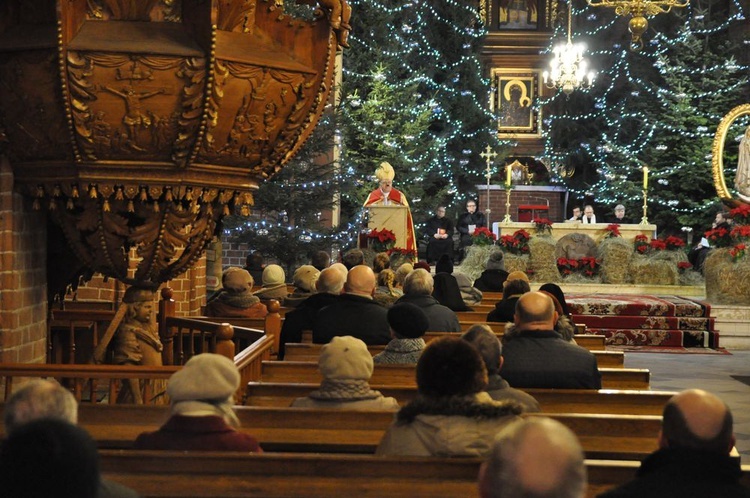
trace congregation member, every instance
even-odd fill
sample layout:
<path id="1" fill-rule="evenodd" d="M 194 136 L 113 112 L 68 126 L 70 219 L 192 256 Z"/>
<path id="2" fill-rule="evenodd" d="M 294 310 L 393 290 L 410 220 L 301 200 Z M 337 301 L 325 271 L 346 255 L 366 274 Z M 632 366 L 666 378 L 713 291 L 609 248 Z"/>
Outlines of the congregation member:
<path id="1" fill-rule="evenodd" d="M 484 270 L 480 276 L 474 282 L 473 286 L 483 292 L 502 292 L 504 284 L 509 274 L 505 269 L 504 264 L 504 255 L 502 251 L 498 250 L 490 254 Z"/>
<path id="2" fill-rule="evenodd" d="M 262 282 L 262 274 L 265 267 L 265 262 L 264 257 L 260 251 L 254 251 L 246 256 L 246 264 L 244 269 L 248 271 L 253 278 L 254 283 Z"/>
<path id="3" fill-rule="evenodd" d="M 418 307 L 409 303 L 401 303 L 393 306 L 388 310 L 387 317 L 393 339 L 387 344 L 384 350 L 373 357 L 375 364 L 416 364 L 425 346 L 423 337 L 429 326 L 427 315 Z"/>
<path id="4" fill-rule="evenodd" d="M 555 331 L 559 333 L 566 341 L 575 343 L 574 336 L 576 332 L 576 327 L 568 314 L 566 314 L 562 305 L 556 296 L 556 294 L 545 289 L 553 289 L 553 286 L 557 288 L 556 284 L 544 284 L 538 291 L 544 293 L 552 299 L 557 315 L 557 320 L 555 324 Z M 508 333 L 507 328 L 505 333 Z M 562 293 L 561 289 L 559 292 Z"/>
<path id="5" fill-rule="evenodd" d="M 226 269 L 222 276 L 222 289 L 207 303 L 205 311 L 206 316 L 215 317 L 264 318 L 268 313 L 266 305 L 260 302 L 259 298 L 253 294 L 252 289 L 254 281 L 251 275 L 247 270 L 237 267 L 231 267 Z"/>
<path id="6" fill-rule="evenodd" d="M 624 224 L 631 223 L 627 219 L 625 215 L 625 206 L 622 204 L 617 204 L 614 209 L 614 215 L 607 218 L 607 223 L 614 224 Z"/>
<path id="7" fill-rule="evenodd" d="M 665 406 L 658 442 L 659 449 L 644 459 L 633 480 L 598 496 L 604 498 L 750 498 L 750 490 L 740 484 L 739 480 L 742 474 L 739 459 L 729 455 L 735 443 L 732 414 L 728 406 L 715 395 L 701 389 L 691 389 L 675 394 Z"/>
<path id="8" fill-rule="evenodd" d="M 504 426 L 517 419 L 522 410 L 515 402 L 496 402 L 484 391 L 487 381 L 487 374 L 483 361 L 474 347 L 459 338 L 446 336 L 431 341 L 424 350 L 416 366 L 417 396 L 397 413 L 396 419 L 385 433 L 376 451 L 378 455 L 434 456 L 486 456 L 490 451 L 493 438 Z"/>
<path id="9" fill-rule="evenodd" d="M 597 224 L 597 219 L 592 205 L 586 205 L 584 208 L 584 213 L 580 220 L 584 224 Z"/>
<path id="10" fill-rule="evenodd" d="M 582 212 L 580 206 L 574 206 L 572 210 L 572 214 L 571 218 L 567 219 L 566 222 L 572 222 L 581 221 L 582 216 Z"/>
<path id="11" fill-rule="evenodd" d="M 344 279 L 345 279 L 348 273 L 348 269 L 343 263 L 337 262 L 330 265 L 330 268 L 336 269 L 338 271 L 342 274 Z"/>
<path id="12" fill-rule="evenodd" d="M 560 305 L 562 309 L 562 313 L 569 317 L 572 316 L 568 307 L 564 292 L 560 286 L 554 283 L 545 283 L 538 289 L 552 295 L 557 301 Z"/>
<path id="13" fill-rule="evenodd" d="M 265 301 L 273 299 L 278 300 L 281 302 L 287 297 L 286 278 L 285 272 L 281 266 L 274 264 L 270 264 L 265 267 L 262 274 L 262 287 L 254 293 L 260 300 Z"/>
<path id="14" fill-rule="evenodd" d="M 52 380 L 34 379 L 25 384 L 6 401 L 3 417 L 6 436 L 11 437 L 19 428 L 31 422 L 41 420 L 55 420 L 76 426 L 78 422 L 78 403 L 71 392 Z M 138 494 L 133 490 L 122 485 L 102 478 L 98 481 L 96 498 L 137 498 Z M 32 494 L 24 494 L 30 491 L 26 488 L 21 496 L 35 496 Z M 26 470 L 35 470 L 39 467 L 35 464 Z M 44 494 L 45 498 L 55 494 Z M 6 487 L 0 487 L 5 493 Z"/>
<path id="15" fill-rule="evenodd" d="M 314 294 L 316 289 L 315 285 L 320 274 L 320 271 L 312 265 L 303 265 L 295 270 L 292 278 L 293 290 L 284 300 L 284 305 L 287 307 L 296 308 L 302 302 Z"/>
<path id="16" fill-rule="evenodd" d="M 402 288 L 407 275 L 415 269 L 411 263 L 403 263 L 396 269 L 395 282 L 398 287 Z"/>
<path id="17" fill-rule="evenodd" d="M 442 255 L 436 264 L 435 269 L 436 273 L 433 278 L 434 282 L 434 289 L 432 295 L 437 299 L 439 303 L 449 308 L 455 312 L 462 311 L 474 311 L 465 302 L 457 279 L 453 274 L 453 263 L 451 258 L 446 255 Z"/>
<path id="18" fill-rule="evenodd" d="M 375 254 L 373 260 L 372 267 L 375 274 L 378 275 L 382 270 L 386 269 L 390 269 L 390 258 L 388 254 L 384 252 Z"/>
<path id="19" fill-rule="evenodd" d="M 476 348 L 485 364 L 488 376 L 488 382 L 484 390 L 488 393 L 491 398 L 497 401 L 504 401 L 508 400 L 516 402 L 523 407 L 524 412 L 537 412 L 541 411 L 538 401 L 526 392 L 511 387 L 506 380 L 501 377 L 500 373 L 503 364 L 502 345 L 496 334 L 486 324 L 475 324 L 460 337 Z"/>
<path id="20" fill-rule="evenodd" d="M 330 255 L 327 251 L 319 250 L 314 253 L 311 257 L 310 265 L 314 266 L 318 271 L 322 271 L 329 267 L 331 259 Z"/>
<path id="21" fill-rule="evenodd" d="M 468 276 L 463 273 L 456 271 L 453 275 L 458 285 L 461 296 L 465 304 L 470 307 L 481 303 L 483 296 L 482 291 L 473 286 L 473 282 Z"/>
<path id="22" fill-rule="evenodd" d="M 424 232 L 424 236 L 427 241 L 427 262 L 433 263 L 439 260 L 442 256 L 447 255 L 452 261 L 453 255 L 453 237 L 454 231 L 453 222 L 445 216 L 447 209 L 443 206 L 438 206 L 435 215 L 427 220 Z"/>
<path id="23" fill-rule="evenodd" d="M 3 498 L 99 498 L 100 473 L 96 443 L 86 431 L 70 423 L 57 419 L 39 419 L 26 424 L 11 433 L 0 448 L 0 488 Z"/>
<path id="24" fill-rule="evenodd" d="M 423 260 L 421 260 L 414 263 L 413 268 L 414 269 L 422 269 L 430 273 L 432 269 L 429 263 Z"/>
<path id="25" fill-rule="evenodd" d="M 688 260 L 696 270 L 703 273 L 704 269 L 704 264 L 707 256 L 712 249 L 708 240 L 706 237 L 702 237 L 698 243 L 688 251 Z M 722 229 L 731 232 L 731 220 L 728 213 L 720 211 L 716 213 L 715 219 L 712 225 L 712 230 Z"/>
<path id="26" fill-rule="evenodd" d="M 466 212 L 459 217 L 456 227 L 460 237 L 459 246 L 460 257 L 463 260 L 465 256 L 466 247 L 473 245 L 472 236 L 475 229 L 479 227 L 485 227 L 487 226 L 484 214 L 476 210 L 477 206 L 475 200 L 469 199 L 466 205 Z"/>
<path id="27" fill-rule="evenodd" d="M 518 299 L 514 320 L 515 333 L 509 338 L 504 339 L 503 348 L 503 375 L 510 385 L 517 388 L 601 389 L 601 378 L 595 356 L 589 351 L 565 340 L 553 329 L 558 317 L 552 299 L 546 294 L 539 292 L 527 292 Z"/>
<path id="28" fill-rule="evenodd" d="M 514 271 L 509 274 L 507 279 L 503 284 L 503 299 L 495 304 L 495 308 L 488 313 L 486 320 L 489 322 L 498 322 L 503 323 L 512 322 L 514 319 L 516 304 L 519 298 L 524 294 L 530 291 L 530 285 L 528 277 L 525 272 L 519 271 Z"/>
<path id="29" fill-rule="evenodd" d="M 171 376 L 167 385 L 167 394 L 170 399 L 170 419 L 156 431 L 139 434 L 135 441 L 134 448 L 148 450 L 262 452 L 261 448 L 256 439 L 249 435 L 238 431 L 240 423 L 233 409 L 233 398 L 240 384 L 240 374 L 233 361 L 221 355 L 210 353 L 204 353 L 191 357 L 183 367 Z"/>
<path id="30" fill-rule="evenodd" d="M 434 280 L 431 274 L 422 268 L 416 269 L 407 276 L 404 285 L 404 295 L 395 303 L 410 303 L 420 307 L 428 318 L 430 331 L 449 332 L 460 332 L 460 326 L 456 314 L 449 308 L 440 304 L 436 298 L 432 296 L 434 289 Z"/>
<path id="31" fill-rule="evenodd" d="M 481 466 L 478 479 L 480 498 L 582 498 L 586 496 L 587 486 L 587 472 L 584 460 L 584 453 L 576 435 L 566 426 L 552 418 L 535 416 L 514 422 L 500 432 L 495 439 L 489 457 Z"/>
<path id="32" fill-rule="evenodd" d="M 376 302 L 373 298 L 376 286 L 376 277 L 370 266 L 360 265 L 351 269 L 348 273 L 344 288 L 344 292 L 336 302 L 323 308 L 317 313 L 313 327 L 313 343 L 328 343 L 335 336 L 349 335 L 360 339 L 369 345 L 386 345 L 390 340 L 390 334 L 387 319 L 387 309 Z"/>
<path id="33" fill-rule="evenodd" d="M 288 311 L 285 315 L 280 334 L 280 343 L 278 358 L 283 360 L 285 353 L 285 344 L 302 342 L 303 331 L 307 330 L 312 331 L 318 311 L 324 307 L 336 302 L 343 290 L 346 279 L 346 272 L 342 273 L 339 269 L 332 266 L 322 271 L 315 283 L 316 293 L 304 300 L 293 310 Z"/>
<path id="34" fill-rule="evenodd" d="M 316 408 L 358 410 L 396 410 L 400 407 L 393 397 L 385 397 L 378 391 L 372 390 L 369 383 L 374 367 L 373 358 L 365 343 L 359 339 L 349 336 L 336 336 L 321 348 L 318 364 L 322 379 L 319 389 L 311 392 L 308 396 L 295 399 L 290 406 L 301 408 Z"/>
<path id="35" fill-rule="evenodd" d="M 392 306 L 403 294 L 402 290 L 396 287 L 396 274 L 390 269 L 386 268 L 377 273 L 377 285 L 373 299 L 380 304 L 388 308 Z"/>
<path id="36" fill-rule="evenodd" d="M 356 249 L 351 249 L 344 254 L 342 258 L 342 263 L 348 271 L 357 266 L 365 264 L 364 255 L 363 251 Z"/>

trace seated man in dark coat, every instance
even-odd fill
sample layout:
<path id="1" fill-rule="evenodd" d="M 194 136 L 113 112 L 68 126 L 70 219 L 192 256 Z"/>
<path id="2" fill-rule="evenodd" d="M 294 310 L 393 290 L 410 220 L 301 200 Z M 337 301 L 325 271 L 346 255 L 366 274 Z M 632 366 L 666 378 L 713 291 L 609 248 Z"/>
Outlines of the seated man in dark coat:
<path id="1" fill-rule="evenodd" d="M 456 227 L 460 235 L 459 251 L 462 259 L 465 257 L 465 248 L 472 245 L 472 235 L 475 229 L 479 227 L 487 227 L 486 219 L 484 214 L 476 211 L 477 206 L 475 200 L 471 199 L 466 204 L 467 211 L 459 217 Z"/>
<path id="2" fill-rule="evenodd" d="M 387 319 L 387 309 L 373 300 L 376 284 L 376 277 L 372 269 L 364 265 L 354 266 L 348 273 L 343 293 L 335 303 L 325 307 L 318 311 L 313 328 L 313 343 L 327 343 L 335 336 L 349 335 L 360 339 L 368 345 L 386 345 L 390 340 L 390 329 Z"/>
<path id="3" fill-rule="evenodd" d="M 496 303 L 494 309 L 488 313 L 486 320 L 489 322 L 498 322 L 502 323 L 514 321 L 516 304 L 520 296 L 530 291 L 529 279 L 525 273 L 520 271 L 513 271 L 508 277 L 503 286 L 503 296 L 502 300 Z"/>
<path id="4" fill-rule="evenodd" d="M 423 233 L 428 242 L 427 251 L 427 260 L 430 264 L 436 262 L 443 254 L 447 254 L 452 260 L 453 256 L 453 238 L 454 230 L 453 223 L 450 219 L 445 217 L 446 209 L 444 206 L 439 206 L 436 211 L 436 215 L 430 218 L 427 222 Z"/>
<path id="5" fill-rule="evenodd" d="M 632 498 L 697 497 L 750 498 L 750 491 L 738 482 L 742 474 L 739 459 L 729 456 L 735 442 L 733 431 L 733 417 L 727 405 L 714 395 L 703 390 L 691 389 L 673 396 L 664 408 L 662 426 L 659 438 L 659 449 L 643 460 L 634 480 L 597 496 L 601 498 Z"/>
<path id="6" fill-rule="evenodd" d="M 503 251 L 498 251 L 491 253 L 485 267 L 485 271 L 474 282 L 473 287 L 483 292 L 489 291 L 494 292 L 503 292 L 503 285 L 507 278 L 509 273 L 504 269 L 504 256 Z"/>
<path id="7" fill-rule="evenodd" d="M 460 332 L 460 327 L 457 316 L 451 309 L 440 304 L 436 298 L 432 296 L 434 289 L 434 280 L 431 274 L 425 270 L 420 268 L 413 271 L 407 276 L 404 285 L 404 295 L 396 303 L 411 303 L 421 308 L 427 316 L 429 323 L 429 331 L 448 332 Z"/>
<path id="8" fill-rule="evenodd" d="M 317 292 L 300 303 L 297 308 L 286 313 L 280 335 L 280 346 L 278 354 L 279 360 L 284 358 L 286 343 L 298 343 L 302 341 L 302 334 L 304 330 L 312 331 L 317 313 L 322 308 L 336 302 L 343 289 L 346 278 L 344 274 L 335 268 L 325 268 L 320 274 L 315 284 Z"/>
<path id="9" fill-rule="evenodd" d="M 601 376 L 598 370 L 596 359 L 590 351 L 564 340 L 553 328 L 558 318 L 552 299 L 546 294 L 538 292 L 528 292 L 518 299 L 514 321 L 516 330 L 512 338 L 504 342 L 503 355 L 503 375 L 510 385 L 517 388 L 601 389 Z"/>

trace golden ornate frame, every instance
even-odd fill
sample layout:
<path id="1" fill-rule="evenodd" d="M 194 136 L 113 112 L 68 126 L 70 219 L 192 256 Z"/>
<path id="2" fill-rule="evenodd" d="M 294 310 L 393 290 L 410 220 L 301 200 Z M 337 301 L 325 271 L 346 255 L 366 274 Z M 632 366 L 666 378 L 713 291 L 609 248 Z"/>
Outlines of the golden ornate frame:
<path id="1" fill-rule="evenodd" d="M 717 129 L 712 147 L 712 171 L 714 184 L 718 195 L 723 201 L 730 203 L 739 203 L 740 201 L 734 199 L 726 185 L 724 174 L 723 156 L 724 150 L 724 146 L 729 128 L 735 120 L 744 115 L 750 115 L 750 104 L 744 104 L 731 109 L 722 119 Z"/>

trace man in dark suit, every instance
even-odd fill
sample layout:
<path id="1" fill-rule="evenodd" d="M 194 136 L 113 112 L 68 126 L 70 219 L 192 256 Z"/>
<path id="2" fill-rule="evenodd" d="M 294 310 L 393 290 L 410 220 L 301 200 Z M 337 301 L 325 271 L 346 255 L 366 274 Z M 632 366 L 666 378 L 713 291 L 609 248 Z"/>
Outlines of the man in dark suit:
<path id="1" fill-rule="evenodd" d="M 376 276 L 370 267 L 363 265 L 354 266 L 348 273 L 343 293 L 335 303 L 320 309 L 317 314 L 313 328 L 313 343 L 327 343 L 335 336 L 354 336 L 369 345 L 384 345 L 390 342 L 390 329 L 387 319 L 387 309 L 373 300 L 376 284 Z"/>
<path id="2" fill-rule="evenodd" d="M 552 299 L 546 294 L 539 292 L 528 292 L 519 298 L 514 316 L 515 332 L 504 345 L 503 358 L 504 356 L 503 376 L 513 388 L 560 388 L 601 389 L 601 376 L 598 370 L 596 359 L 590 351 L 564 340 L 554 329 L 558 317 Z"/>
<path id="3" fill-rule="evenodd" d="M 423 233 L 428 242 L 427 251 L 427 261 L 432 264 L 438 260 L 443 254 L 447 254 L 453 260 L 453 236 L 454 230 L 453 223 L 450 219 L 445 217 L 446 209 L 444 206 L 439 206 L 436 211 L 435 215 L 427 221 L 425 229 Z"/>
<path id="4" fill-rule="evenodd" d="M 475 200 L 471 199 L 466 204 L 467 211 L 459 217 L 456 227 L 460 235 L 459 251 L 462 259 L 465 257 L 465 247 L 472 245 L 472 232 L 478 227 L 486 227 L 486 220 L 484 214 L 476 210 L 477 206 Z"/>

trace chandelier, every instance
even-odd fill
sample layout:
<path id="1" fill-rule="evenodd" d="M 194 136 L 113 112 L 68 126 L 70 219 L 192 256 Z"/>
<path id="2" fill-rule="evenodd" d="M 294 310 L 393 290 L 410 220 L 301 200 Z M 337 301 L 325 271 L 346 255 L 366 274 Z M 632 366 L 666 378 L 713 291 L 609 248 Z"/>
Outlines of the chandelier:
<path id="1" fill-rule="evenodd" d="M 593 71 L 587 72 L 587 61 L 582 57 L 586 46 L 581 43 L 573 44 L 571 40 L 572 24 L 572 4 L 568 5 L 567 41 L 554 47 L 553 52 L 554 56 L 550 63 L 550 71 L 544 71 L 543 76 L 545 85 L 549 88 L 559 88 L 568 96 L 577 87 L 587 87 L 591 85 L 595 76 Z"/>
<path id="2" fill-rule="evenodd" d="M 674 0 L 587 0 L 588 5 L 595 7 L 607 7 L 614 8 L 617 15 L 632 15 L 628 27 L 632 36 L 630 46 L 631 51 L 638 51 L 644 46 L 641 37 L 649 25 L 645 16 L 653 16 L 662 13 L 666 13 L 670 12 L 672 8 L 684 8 L 689 4 L 689 0 L 680 1 Z"/>

